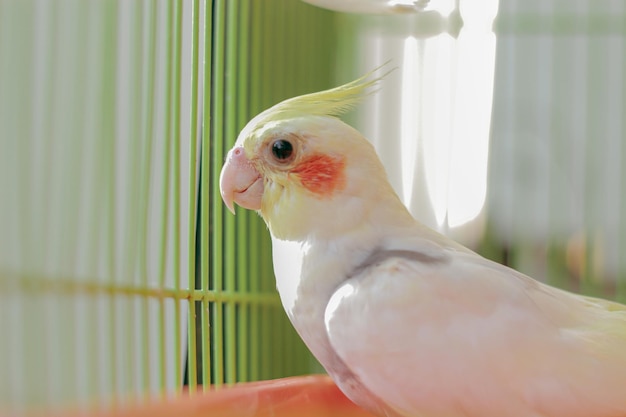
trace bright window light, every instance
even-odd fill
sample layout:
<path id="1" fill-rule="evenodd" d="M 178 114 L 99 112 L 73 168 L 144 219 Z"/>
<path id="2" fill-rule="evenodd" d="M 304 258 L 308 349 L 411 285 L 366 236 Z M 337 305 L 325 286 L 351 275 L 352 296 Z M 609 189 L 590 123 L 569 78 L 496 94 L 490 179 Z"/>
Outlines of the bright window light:
<path id="1" fill-rule="evenodd" d="M 495 36 L 491 30 L 491 19 L 496 15 L 493 8 L 474 7 L 471 11 L 472 26 L 463 28 L 456 39 L 444 33 L 426 39 L 409 36 L 405 38 L 402 69 L 401 108 L 401 136 L 402 196 L 405 204 L 419 213 L 425 204 L 429 204 L 438 229 L 444 231 L 461 226 L 477 218 L 482 211 L 486 199 L 489 134 L 495 58 Z M 426 190 L 418 193 L 416 188 L 425 186 Z M 480 9 L 489 16 L 479 17 Z"/>

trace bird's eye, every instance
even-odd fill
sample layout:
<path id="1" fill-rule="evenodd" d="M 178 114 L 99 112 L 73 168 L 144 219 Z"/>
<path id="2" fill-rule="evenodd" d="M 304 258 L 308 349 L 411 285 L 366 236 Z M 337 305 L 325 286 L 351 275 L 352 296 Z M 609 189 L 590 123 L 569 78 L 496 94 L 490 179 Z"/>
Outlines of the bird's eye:
<path id="1" fill-rule="evenodd" d="M 279 139 L 272 143 L 271 148 L 272 153 L 276 159 L 280 162 L 285 162 L 289 161 L 293 153 L 293 145 L 288 141 L 283 139 Z"/>

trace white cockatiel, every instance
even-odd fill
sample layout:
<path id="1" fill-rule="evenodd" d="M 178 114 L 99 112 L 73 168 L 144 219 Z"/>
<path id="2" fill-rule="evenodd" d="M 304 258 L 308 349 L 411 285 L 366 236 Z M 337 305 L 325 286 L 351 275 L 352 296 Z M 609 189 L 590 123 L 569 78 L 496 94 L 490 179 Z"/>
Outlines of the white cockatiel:
<path id="1" fill-rule="evenodd" d="M 331 90 L 288 99 L 261 113 L 247 124 L 229 154 L 221 175 L 221 195 L 232 212 L 234 203 L 259 212 L 272 232 L 276 282 L 285 310 L 303 340 L 348 397 L 379 416 L 459 417 L 626 417 L 626 305 L 569 293 L 538 282 L 514 270 L 491 261 L 418 223 L 410 214 L 392 188 L 373 146 L 358 132 L 335 117 L 355 105 L 378 81 L 367 76 Z"/>

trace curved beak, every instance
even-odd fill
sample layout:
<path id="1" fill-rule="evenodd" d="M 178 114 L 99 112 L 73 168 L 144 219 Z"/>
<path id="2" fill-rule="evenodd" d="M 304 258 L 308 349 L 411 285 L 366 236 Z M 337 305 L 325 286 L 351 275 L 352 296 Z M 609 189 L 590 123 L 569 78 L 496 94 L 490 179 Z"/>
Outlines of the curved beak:
<path id="1" fill-rule="evenodd" d="M 243 147 L 239 146 L 232 149 L 228 154 L 227 158 L 220 175 L 220 190 L 222 199 L 230 211 L 235 215 L 234 206 L 234 202 L 242 207 L 253 210 L 260 210 L 263 191 L 263 178 L 246 156 Z"/>

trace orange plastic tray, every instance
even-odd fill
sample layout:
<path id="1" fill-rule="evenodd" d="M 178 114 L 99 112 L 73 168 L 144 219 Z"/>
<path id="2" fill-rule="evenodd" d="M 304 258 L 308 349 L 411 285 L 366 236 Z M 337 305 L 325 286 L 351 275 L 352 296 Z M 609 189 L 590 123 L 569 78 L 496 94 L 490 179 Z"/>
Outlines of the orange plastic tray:
<path id="1" fill-rule="evenodd" d="M 372 417 L 373 415 L 359 408 L 346 397 L 327 375 L 313 375 L 237 384 L 227 387 L 216 388 L 204 393 L 193 395 L 182 395 L 176 398 L 149 402 L 142 405 L 134 405 L 109 411 L 97 411 L 87 414 L 94 417 L 162 417 L 169 416 L 192 417 L 323 417 Z M 60 413 L 52 413 L 38 414 L 42 416 L 74 416 L 85 415 L 85 413 L 66 412 Z"/>

